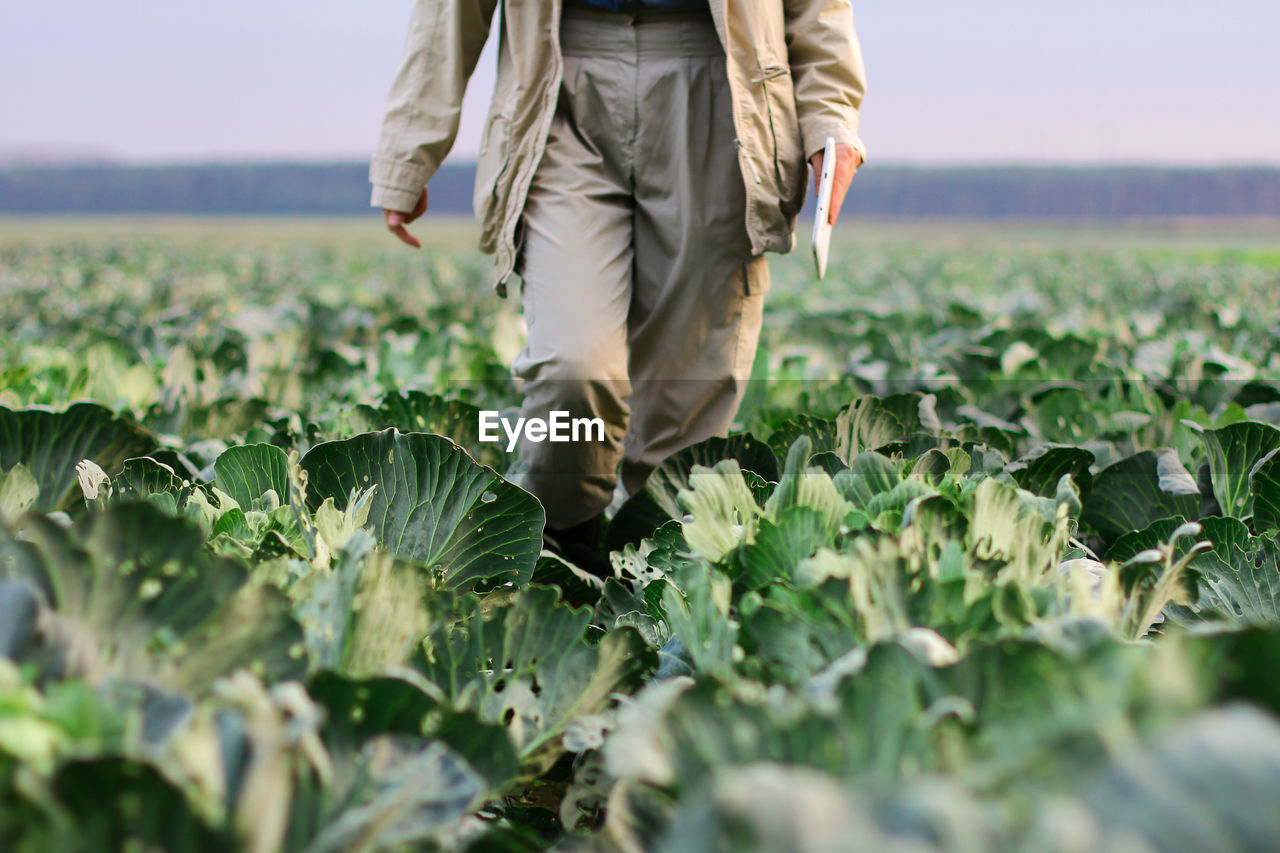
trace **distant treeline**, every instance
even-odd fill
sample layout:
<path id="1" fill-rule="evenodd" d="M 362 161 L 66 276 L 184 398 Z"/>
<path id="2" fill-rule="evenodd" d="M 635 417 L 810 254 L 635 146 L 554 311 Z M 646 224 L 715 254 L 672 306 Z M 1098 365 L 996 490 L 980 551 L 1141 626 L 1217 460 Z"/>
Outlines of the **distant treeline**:
<path id="1" fill-rule="evenodd" d="M 861 172 L 848 202 L 855 216 L 912 218 L 962 218 L 1119 219 L 1143 217 L 1280 217 L 1280 168 L 1033 167 L 957 167 L 920 168 L 872 165 Z M 30 167 L 0 170 L 0 213 L 332 215 L 360 214 L 368 211 L 367 165 L 362 163 L 325 164 L 224 164 L 139 167 L 111 166 Z M 474 167 L 464 164 L 445 166 L 431 183 L 431 210 L 439 214 L 471 214 Z"/>

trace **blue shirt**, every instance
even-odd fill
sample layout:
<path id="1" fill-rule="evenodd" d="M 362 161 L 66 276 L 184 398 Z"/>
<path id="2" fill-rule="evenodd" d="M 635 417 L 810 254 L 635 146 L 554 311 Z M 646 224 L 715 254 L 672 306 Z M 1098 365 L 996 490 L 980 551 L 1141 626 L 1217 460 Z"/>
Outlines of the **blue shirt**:
<path id="1" fill-rule="evenodd" d="M 567 5 L 599 11 L 612 12 L 634 12 L 642 10 L 657 11 L 693 11 L 709 9 L 709 0 L 568 0 Z"/>

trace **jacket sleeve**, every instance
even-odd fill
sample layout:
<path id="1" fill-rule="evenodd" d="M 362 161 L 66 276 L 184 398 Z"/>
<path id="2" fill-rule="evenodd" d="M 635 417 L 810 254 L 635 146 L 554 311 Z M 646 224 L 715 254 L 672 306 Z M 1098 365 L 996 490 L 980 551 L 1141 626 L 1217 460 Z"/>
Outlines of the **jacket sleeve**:
<path id="1" fill-rule="evenodd" d="M 485 43 L 498 0 L 415 0 L 400 66 L 388 97 L 377 152 L 372 159 L 369 176 L 373 185 L 372 206 L 407 212 L 414 208 L 424 188 L 450 150 L 458 132 L 463 93 Z"/>
<path id="2" fill-rule="evenodd" d="M 854 26 L 852 9 L 849 0 L 784 0 L 786 36 L 802 140 L 807 157 L 823 149 L 827 137 L 853 145 L 866 159 L 866 149 L 858 135 L 859 113 L 865 91 L 865 71 L 860 46 Z"/>

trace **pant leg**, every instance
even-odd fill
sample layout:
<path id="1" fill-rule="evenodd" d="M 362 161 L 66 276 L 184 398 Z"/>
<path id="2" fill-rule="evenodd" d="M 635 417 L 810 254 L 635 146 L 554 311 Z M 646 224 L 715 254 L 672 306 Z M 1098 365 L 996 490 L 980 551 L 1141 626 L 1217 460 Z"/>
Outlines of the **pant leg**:
<path id="1" fill-rule="evenodd" d="M 571 417 L 600 418 L 605 422 L 605 441 L 521 443 L 519 482 L 545 504 L 548 528 L 566 528 L 599 514 L 611 501 L 628 421 L 627 320 L 632 290 L 633 261 L 630 145 L 634 135 L 635 51 L 617 50 L 596 38 L 589 22 L 566 21 L 562 33 L 565 55 L 565 77 L 545 153 L 535 173 L 523 213 L 523 241 L 519 266 L 528 343 L 512 365 L 524 393 L 523 418 L 545 418 L 553 411 L 568 411 Z M 612 28 L 611 37 L 627 36 L 629 31 Z"/>
<path id="2" fill-rule="evenodd" d="M 639 118 L 637 130 L 635 174 L 635 275 L 628 329 L 632 419 L 624 448 L 623 483 L 630 493 L 639 489 L 654 467 L 672 453 L 710 437 L 727 434 L 745 392 L 760 333 L 764 295 L 769 285 L 767 261 L 761 256 L 752 257 L 745 222 L 745 190 L 738 159 L 724 55 L 712 23 L 690 25 L 640 25 Z"/>

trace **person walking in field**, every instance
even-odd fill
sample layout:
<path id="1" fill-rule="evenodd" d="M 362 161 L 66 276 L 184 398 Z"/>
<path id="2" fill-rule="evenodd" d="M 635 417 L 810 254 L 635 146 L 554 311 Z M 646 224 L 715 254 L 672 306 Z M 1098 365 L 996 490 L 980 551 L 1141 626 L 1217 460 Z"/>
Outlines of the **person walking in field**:
<path id="1" fill-rule="evenodd" d="M 817 177 L 827 137 L 837 141 L 831 222 L 866 152 L 856 132 L 865 87 L 863 65 L 849 0 L 501 0 L 448 0 L 417 0 L 370 173 L 373 206 L 383 208 L 387 228 L 410 247 L 420 244 L 406 228 L 429 208 L 428 183 L 455 141 L 464 89 L 496 17 L 499 30 L 497 79 L 478 161 L 474 202 L 482 226 L 481 249 L 495 256 L 494 284 L 502 296 L 517 274 L 529 339 L 512 367 L 524 390 L 523 417 L 546 419 L 552 411 L 604 421 L 604 441 L 522 443 L 523 483 L 546 508 L 548 535 L 563 548 L 595 549 L 620 468 L 624 488 L 634 494 L 664 457 L 706 438 L 726 434 L 742 399 L 757 345 L 769 275 L 764 252 L 789 252 L 811 162 Z"/>

